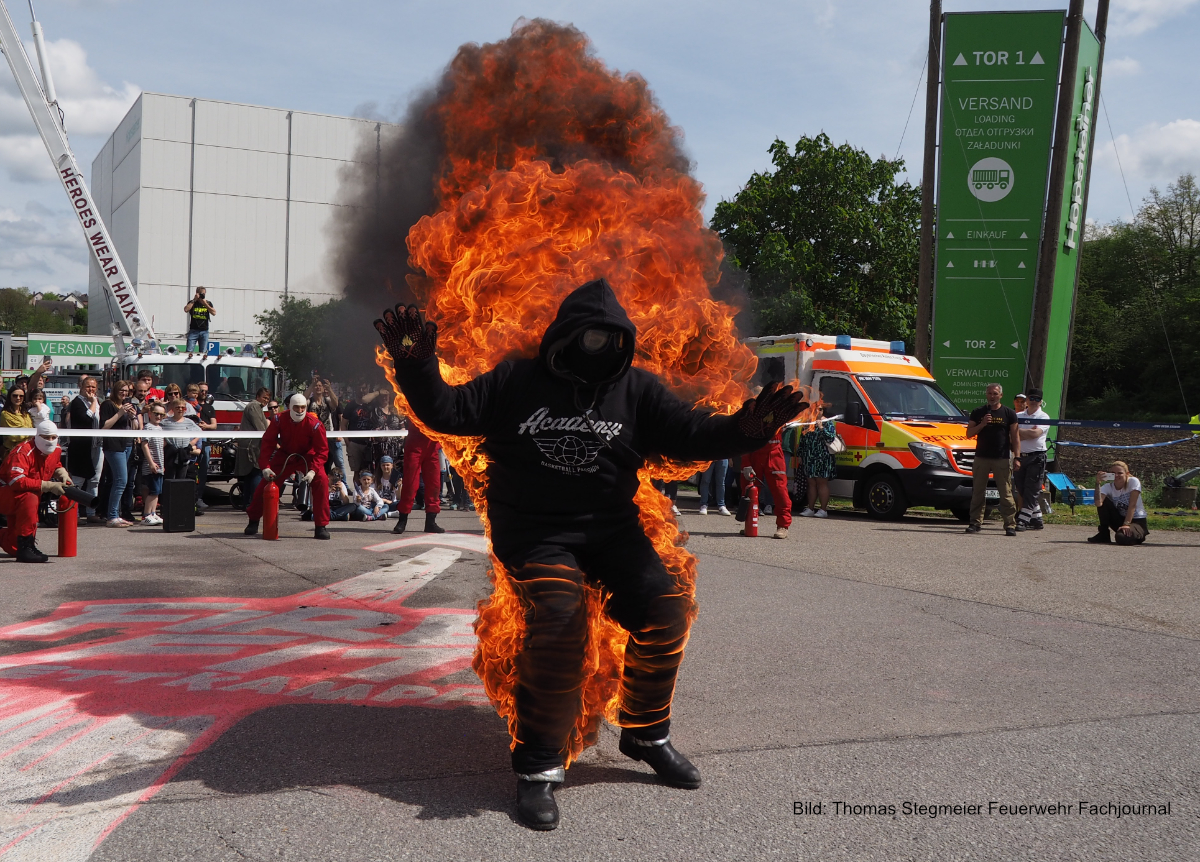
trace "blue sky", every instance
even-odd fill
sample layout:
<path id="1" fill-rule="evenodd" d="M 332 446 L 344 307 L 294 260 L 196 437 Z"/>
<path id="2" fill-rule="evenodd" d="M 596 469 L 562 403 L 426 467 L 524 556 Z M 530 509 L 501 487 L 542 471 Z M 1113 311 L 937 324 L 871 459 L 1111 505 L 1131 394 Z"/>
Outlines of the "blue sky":
<path id="1" fill-rule="evenodd" d="M 752 172 L 770 167 L 766 149 L 776 136 L 789 142 L 821 131 L 878 155 L 905 157 L 913 183 L 920 181 L 924 94 L 923 87 L 904 131 L 926 51 L 928 4 L 911 0 L 754 2 L 592 0 L 588 4 L 531 0 L 380 2 L 376 0 L 238 0 L 34 0 L 50 46 L 52 68 L 74 148 L 84 170 L 141 89 L 349 116 L 371 102 L 385 115 L 398 116 L 409 95 L 433 81 L 461 43 L 503 39 L 519 17 L 543 17 L 574 24 L 590 36 L 600 57 L 616 70 L 641 72 L 674 122 L 683 129 L 697 175 L 708 190 L 708 209 L 736 193 Z M 1200 40 L 1200 0 L 1113 0 L 1103 86 L 1104 98 L 1135 207 L 1153 184 L 1162 188 L 1185 170 L 1200 173 L 1200 96 L 1196 96 L 1195 46 Z M 86 253 L 39 139 L 6 67 L 0 68 L 0 285 L 64 291 L 87 289 Z M 1130 217 L 1130 209 L 1102 112 L 1088 217 L 1103 222 Z M 1001 0 L 945 0 L 945 11 L 1066 7 L 1066 2 L 1018 3 Z M 26 0 L 5 0 L 20 33 L 29 37 Z M 1096 0 L 1090 1 L 1085 15 L 1092 22 Z"/>

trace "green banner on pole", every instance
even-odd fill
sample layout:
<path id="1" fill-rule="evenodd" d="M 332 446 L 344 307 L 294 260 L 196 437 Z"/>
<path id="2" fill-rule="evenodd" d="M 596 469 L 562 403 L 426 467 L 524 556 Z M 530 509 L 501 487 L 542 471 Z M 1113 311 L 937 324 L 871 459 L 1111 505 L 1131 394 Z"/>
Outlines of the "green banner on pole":
<path id="1" fill-rule="evenodd" d="M 1061 418 L 1080 254 L 1082 248 L 1086 200 L 1094 138 L 1093 129 L 1099 97 L 1099 80 L 1100 44 L 1085 22 L 1081 30 L 1078 59 L 1071 103 L 1072 107 L 1067 167 L 1063 189 L 1049 191 L 1062 197 L 1062 212 L 1052 294 L 1045 368 L 1043 378 L 1046 409 L 1051 418 Z"/>
<path id="2" fill-rule="evenodd" d="M 944 31 L 932 351 L 932 372 L 953 400 L 963 408 L 982 404 L 987 383 L 1000 382 L 1011 397 L 1024 383 L 1042 221 L 1045 206 L 1065 17 L 1062 11 L 946 14 Z"/>

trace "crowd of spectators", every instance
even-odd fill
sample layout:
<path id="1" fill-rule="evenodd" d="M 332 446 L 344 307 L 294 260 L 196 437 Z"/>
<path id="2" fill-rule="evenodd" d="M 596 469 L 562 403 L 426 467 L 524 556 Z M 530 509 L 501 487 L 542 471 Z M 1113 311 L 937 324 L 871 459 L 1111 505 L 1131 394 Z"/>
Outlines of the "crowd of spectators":
<path id="1" fill-rule="evenodd" d="M 0 436 L 4 455 L 31 436 L 39 421 L 50 419 L 63 428 L 129 432 L 127 436 L 63 436 L 63 460 L 72 483 L 96 497 L 94 508 L 80 512 L 80 524 L 120 527 L 163 525 L 158 509 L 165 479 L 191 479 L 196 482 L 195 503 L 197 516 L 209 507 L 204 498 L 210 469 L 211 441 L 221 437 L 215 407 L 205 382 L 181 388 L 173 382 L 160 389 L 149 369 L 141 372 L 136 380 L 115 380 L 105 393 L 98 376 L 83 375 L 75 397 L 65 398 L 52 409 L 45 398 L 44 379 L 50 367 L 47 363 L 29 375 L 18 377 L 0 403 L 0 427 L 30 428 L 30 435 Z M 391 389 L 363 385 L 340 387 L 318 376 L 305 388 L 310 408 L 325 428 L 331 445 L 328 465 L 334 519 L 370 521 L 395 518 L 400 498 L 404 439 L 396 436 L 348 440 L 337 437 L 339 431 L 399 430 L 406 426 L 392 404 Z M 232 447 L 233 506 L 244 509 L 263 475 L 258 467 L 259 439 L 237 440 Z M 270 390 L 262 387 L 244 408 L 238 428 L 262 434 L 283 408 Z M 462 482 L 439 451 L 441 479 L 432 499 L 442 498 L 448 508 L 473 509 Z M 146 428 L 163 428 L 165 436 L 137 434 Z M 422 487 L 414 508 L 426 506 Z M 43 517 L 54 511 L 48 500 L 42 506 Z M 296 499 L 304 512 L 302 487 Z"/>
<path id="2" fill-rule="evenodd" d="M 48 361 L 30 375 L 17 377 L 0 404 L 0 427 L 30 428 L 30 435 L 0 436 L 4 454 L 31 437 L 38 422 L 49 419 L 64 428 L 126 431 L 130 436 L 64 437 L 65 465 L 73 483 L 96 498 L 95 508 L 80 513 L 81 524 L 104 524 L 111 527 L 163 524 L 157 511 L 164 480 L 192 478 L 196 483 L 196 514 L 203 514 L 210 463 L 209 438 L 220 438 L 216 412 L 207 383 L 158 387 L 151 371 L 142 371 L 136 380 L 115 380 L 102 401 L 98 377 L 82 376 L 78 394 L 51 407 L 43 390 Z M 304 390 L 311 411 L 325 427 L 329 440 L 330 505 L 334 520 L 378 521 L 397 517 L 404 505 L 421 510 L 437 499 L 439 508 L 474 509 L 462 480 L 438 448 L 435 469 L 413 470 L 421 475 L 406 502 L 402 497 L 403 438 L 397 437 L 342 439 L 338 431 L 400 430 L 406 424 L 394 407 L 390 389 L 361 385 L 340 387 L 317 375 Z M 988 403 L 971 413 L 967 433 L 977 440 L 968 533 L 982 529 L 986 490 L 994 486 L 1007 535 L 1043 528 L 1040 496 L 1046 468 L 1048 424 L 1019 424 L 1018 419 L 1047 419 L 1039 389 L 1017 396 L 1012 409 L 1001 404 L 1002 388 L 997 385 L 987 387 Z M 831 480 L 836 477 L 835 455 L 836 421 L 822 416 L 819 407 L 815 421 L 787 428 L 771 443 L 793 460 L 791 498 L 804 502 L 801 517 L 827 517 Z M 1142 543 L 1148 534 L 1139 481 L 1123 462 L 1116 462 L 1097 478 L 1096 503 L 1102 527 L 1093 542 Z M 755 477 L 747 456 L 740 468 L 727 460 L 715 461 L 695 477 L 700 491 L 699 514 L 732 515 L 726 501 L 737 500 Z M 233 446 L 234 507 L 245 508 L 261 479 L 258 439 L 242 439 Z M 283 408 L 270 390 L 262 387 L 244 408 L 238 429 L 262 434 Z M 761 512 L 769 516 L 775 507 L 771 483 L 759 482 Z M 658 484 L 678 515 L 676 482 Z M 302 487 L 294 500 L 303 517 L 312 518 Z M 168 436 L 138 436 L 138 430 L 163 427 Z M 426 491 L 426 481 L 440 486 Z"/>

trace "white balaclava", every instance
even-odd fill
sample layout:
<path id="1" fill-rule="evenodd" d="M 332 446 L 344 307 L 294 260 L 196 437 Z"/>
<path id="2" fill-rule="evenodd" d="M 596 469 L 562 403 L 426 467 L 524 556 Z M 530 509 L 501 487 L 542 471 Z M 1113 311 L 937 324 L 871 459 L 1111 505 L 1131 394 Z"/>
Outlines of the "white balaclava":
<path id="1" fill-rule="evenodd" d="M 55 424 L 47 419 L 38 423 L 36 427 L 36 435 L 34 439 L 35 444 L 39 451 L 46 455 L 51 454 L 58 446 L 58 429 Z M 46 439 L 49 437 L 53 437 L 53 439 Z"/>
<path id="2" fill-rule="evenodd" d="M 307 400 L 303 394 L 298 393 L 289 398 L 289 414 L 293 422 L 299 423 L 303 421 L 307 414 L 307 408 L 308 404 Z"/>

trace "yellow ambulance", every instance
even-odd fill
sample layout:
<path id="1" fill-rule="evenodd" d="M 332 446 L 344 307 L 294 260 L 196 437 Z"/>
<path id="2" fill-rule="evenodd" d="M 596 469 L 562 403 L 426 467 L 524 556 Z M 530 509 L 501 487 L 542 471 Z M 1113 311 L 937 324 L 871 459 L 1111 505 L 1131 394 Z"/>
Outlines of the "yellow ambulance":
<path id="1" fill-rule="evenodd" d="M 929 372 L 915 358 L 904 353 L 904 343 L 801 333 L 745 340 L 759 358 L 758 383 L 776 381 L 809 386 L 823 398 L 826 416 L 840 416 L 836 428 L 846 448 L 835 456 L 838 477 L 829 483 L 832 495 L 851 499 L 855 506 L 880 519 L 899 519 L 910 506 L 926 506 L 949 510 L 964 521 L 969 513 L 975 440 L 966 436 L 966 415 L 942 392 Z M 989 482 L 988 503 L 998 500 L 993 480 Z M 789 478 L 795 473 L 797 455 L 788 459 Z"/>

